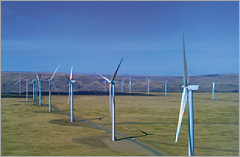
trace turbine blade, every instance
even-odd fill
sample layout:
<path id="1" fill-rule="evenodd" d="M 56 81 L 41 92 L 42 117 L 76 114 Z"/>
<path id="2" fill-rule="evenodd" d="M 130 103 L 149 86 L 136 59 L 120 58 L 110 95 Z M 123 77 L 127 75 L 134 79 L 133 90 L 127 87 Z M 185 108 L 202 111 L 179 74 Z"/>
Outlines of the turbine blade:
<path id="1" fill-rule="evenodd" d="M 36 76 L 38 81 L 40 79 L 37 73 Z"/>
<path id="2" fill-rule="evenodd" d="M 71 82 L 71 81 L 68 75 L 65 75 L 69 82 Z"/>
<path id="3" fill-rule="evenodd" d="M 55 82 L 51 82 L 53 85 L 59 96 L 59 93 L 54 83 Z"/>
<path id="4" fill-rule="evenodd" d="M 184 114 L 185 105 L 187 100 L 187 89 L 185 88 L 184 87 L 182 95 L 181 104 L 179 112 L 179 119 L 177 128 L 176 137 L 175 143 L 177 143 L 180 130 L 181 126 L 182 119 Z"/>
<path id="5" fill-rule="evenodd" d="M 59 64 L 57 68 L 50 79 L 51 81 L 55 75 L 57 71 L 60 66 Z"/>
<path id="6" fill-rule="evenodd" d="M 122 58 L 115 72 L 111 81 L 113 82 L 116 76 L 121 64 L 123 60 L 123 58 Z"/>
<path id="7" fill-rule="evenodd" d="M 109 82 L 107 83 L 111 83 L 111 81 L 105 77 L 103 75 L 99 74 L 101 77 L 107 81 Z"/>
<path id="8" fill-rule="evenodd" d="M 148 77 L 147 80 L 149 84 L 150 82 L 149 78 Z"/>
<path id="9" fill-rule="evenodd" d="M 185 87 L 188 83 L 188 78 L 187 69 L 187 65 L 185 53 L 185 46 L 184 37 L 184 33 L 183 35 L 183 60 L 184 64 L 183 62 L 184 66 L 183 64 L 184 68 L 183 82 L 183 83 Z"/>
<path id="10" fill-rule="evenodd" d="M 21 81 L 19 80 L 13 85 L 15 85 Z"/>
<path id="11" fill-rule="evenodd" d="M 73 65 L 71 68 L 70 76 L 70 80 L 72 80 L 72 75 Z"/>

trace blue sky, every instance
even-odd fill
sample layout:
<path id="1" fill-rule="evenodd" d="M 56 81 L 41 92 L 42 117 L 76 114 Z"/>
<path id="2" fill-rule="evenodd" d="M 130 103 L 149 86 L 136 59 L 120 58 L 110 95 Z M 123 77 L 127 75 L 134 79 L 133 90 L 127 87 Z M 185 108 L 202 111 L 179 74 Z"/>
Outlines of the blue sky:
<path id="1" fill-rule="evenodd" d="M 135 2 L 129 2 L 125 1 L 115 2 L 104 1 L 100 2 L 75 1 L 69 2 L 55 1 L 57 2 L 43 1 L 35 2 L 23 1 L 21 2 L 1 1 L 1 71 L 20 71 L 43 72 L 53 72 L 60 63 L 59 72 L 69 72 L 72 65 L 75 73 L 91 73 L 113 74 L 122 57 L 124 58 L 119 71 L 119 75 L 141 75 L 178 76 L 183 74 L 182 37 L 184 32 L 188 71 L 190 75 L 220 74 L 231 73 L 239 73 L 239 2 L 235 1 L 225 2 L 217 1 L 173 2 L 156 1 L 148 2 L 143 1 Z"/>

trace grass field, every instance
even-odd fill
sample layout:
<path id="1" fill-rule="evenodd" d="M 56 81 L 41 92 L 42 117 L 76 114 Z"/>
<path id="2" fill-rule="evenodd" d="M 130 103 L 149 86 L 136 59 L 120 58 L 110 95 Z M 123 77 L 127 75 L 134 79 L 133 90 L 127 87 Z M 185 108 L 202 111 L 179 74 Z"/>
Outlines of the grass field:
<path id="1" fill-rule="evenodd" d="M 141 153 L 118 151 L 108 147 L 102 140 L 105 139 L 111 139 L 111 133 L 89 126 L 88 123 L 78 121 L 70 124 L 70 117 L 59 113 L 55 111 L 48 113 L 48 107 L 39 107 L 37 100 L 33 102 L 25 102 L 25 98 L 1 98 L 1 155 L 18 156 L 28 155 L 33 156 L 39 155 L 58 156 L 82 156 L 86 155 L 91 156 L 134 156 L 145 155 Z M 177 155 L 184 156 L 188 156 L 188 118 L 188 105 L 186 105 L 185 112 L 178 142 L 174 144 L 178 118 L 181 97 L 181 93 L 168 93 L 167 97 L 163 96 L 163 92 L 156 96 L 115 96 L 116 106 L 116 132 L 126 135 L 128 137 L 136 137 L 137 140 L 164 154 L 173 156 Z M 239 93 L 215 93 L 216 100 L 211 100 L 211 93 L 194 93 L 193 106 L 194 104 L 194 120 L 195 156 L 239 156 Z M 80 95 L 74 97 L 75 116 L 83 119 L 87 119 L 91 122 L 107 129 L 111 130 L 111 117 L 109 117 L 108 102 L 108 96 Z M 52 105 L 65 112 L 69 113 L 71 106 L 67 104 L 67 96 L 52 96 Z M 48 104 L 48 96 L 42 97 L 42 104 Z M 117 138 L 122 141 L 127 139 L 117 135 Z M 149 135 L 145 135 L 141 131 L 148 133 Z"/>

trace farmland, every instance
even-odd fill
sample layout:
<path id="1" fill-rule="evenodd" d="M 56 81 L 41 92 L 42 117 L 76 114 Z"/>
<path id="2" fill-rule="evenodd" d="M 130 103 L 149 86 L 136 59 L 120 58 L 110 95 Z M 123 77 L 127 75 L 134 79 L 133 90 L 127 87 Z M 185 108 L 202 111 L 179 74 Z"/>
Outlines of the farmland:
<path id="1" fill-rule="evenodd" d="M 188 120 L 188 105 L 186 105 L 185 112 L 178 142 L 174 144 L 181 97 L 181 92 L 170 92 L 166 98 L 162 92 L 158 92 L 151 96 L 140 95 L 136 96 L 130 95 L 116 95 L 116 125 L 117 139 L 115 148 L 108 145 L 111 138 L 111 133 L 106 131 L 111 129 L 111 119 L 108 108 L 108 95 L 74 95 L 74 112 L 77 119 L 75 123 L 70 123 L 70 118 L 67 114 L 70 110 L 70 106 L 66 95 L 56 95 L 52 96 L 53 113 L 48 113 L 48 106 L 39 107 L 37 99 L 30 102 L 25 102 L 25 97 L 17 98 L 2 97 L 1 102 L 1 127 L 2 131 L 1 136 L 1 149 L 2 155 L 16 156 L 21 155 L 41 155 L 82 156 L 86 155 L 95 156 L 95 155 L 102 156 L 108 155 L 113 156 L 127 156 L 152 155 L 141 152 L 141 148 L 131 145 L 128 147 L 135 147 L 128 150 L 123 146 L 132 141 L 131 140 L 132 136 L 136 138 L 135 142 L 140 142 L 152 150 L 156 150 L 163 155 L 176 155 L 187 156 L 188 128 L 187 122 Z M 211 100 L 211 93 L 203 93 L 199 92 L 194 94 L 194 121 L 195 155 L 200 156 L 222 156 L 239 155 L 239 93 L 215 93 L 216 100 Z M 43 104 L 48 104 L 48 96 L 43 96 L 42 101 Z M 92 124 L 95 124 L 106 130 L 98 129 Z M 121 141 L 124 145 L 116 145 Z M 124 138 L 120 134 L 126 135 Z M 57 109 L 61 110 L 60 113 Z"/>

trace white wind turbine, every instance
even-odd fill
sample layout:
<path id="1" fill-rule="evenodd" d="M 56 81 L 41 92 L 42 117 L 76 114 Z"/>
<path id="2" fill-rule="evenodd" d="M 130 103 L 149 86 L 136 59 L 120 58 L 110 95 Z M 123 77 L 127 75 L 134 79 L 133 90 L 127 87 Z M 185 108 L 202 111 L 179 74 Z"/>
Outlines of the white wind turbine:
<path id="1" fill-rule="evenodd" d="M 34 78 L 31 82 L 33 86 L 33 99 L 35 99 L 35 86 L 36 80 Z"/>
<path id="2" fill-rule="evenodd" d="M 115 133 L 115 102 L 114 91 L 114 87 L 115 83 L 114 80 L 116 76 L 118 71 L 123 59 L 122 58 L 114 74 L 112 79 L 110 80 L 105 77 L 102 75 L 100 75 L 102 78 L 106 80 L 109 84 L 109 97 L 111 101 L 111 110 L 112 110 L 111 112 L 112 116 L 111 114 L 112 118 L 112 141 L 115 141 L 116 140 Z"/>
<path id="3" fill-rule="evenodd" d="M 29 79 L 25 79 L 26 81 L 26 102 L 28 102 L 28 83 Z"/>
<path id="4" fill-rule="evenodd" d="M 123 79 L 122 82 L 122 94 L 124 90 L 123 91 L 123 87 L 125 79 Z"/>
<path id="5" fill-rule="evenodd" d="M 169 80 L 168 78 L 165 82 L 165 96 L 167 96 L 167 84 Z"/>
<path id="6" fill-rule="evenodd" d="M 148 94 L 149 96 L 150 88 L 150 81 L 148 77 L 147 76 L 148 88 Z"/>
<path id="7" fill-rule="evenodd" d="M 53 111 L 52 110 L 51 101 L 51 83 L 53 82 L 51 82 L 55 75 L 57 71 L 60 66 L 59 64 L 57 68 L 50 79 L 46 80 L 47 81 L 49 82 L 49 112 Z"/>
<path id="8" fill-rule="evenodd" d="M 36 74 L 37 80 L 38 80 L 39 94 L 39 106 L 41 106 L 41 83 L 42 79 L 41 78 L 41 74 L 39 77 L 38 74 Z"/>
<path id="9" fill-rule="evenodd" d="M 70 74 L 69 78 L 66 74 L 66 76 L 69 82 L 69 86 L 70 100 L 70 105 L 71 103 L 70 108 L 71 108 L 70 113 L 71 113 L 70 120 L 72 122 L 74 122 L 74 116 L 73 109 L 74 111 L 73 98 L 73 83 L 75 83 L 75 80 L 72 80 L 72 75 L 73 65 L 71 68 Z"/>
<path id="10" fill-rule="evenodd" d="M 183 87 L 183 91 L 182 95 L 181 104 L 179 112 L 179 119 L 176 134 L 176 138 L 175 143 L 177 143 L 180 130 L 181 126 L 182 119 L 184 114 L 185 105 L 187 101 L 187 92 L 188 94 L 189 102 L 188 100 L 189 105 L 188 110 L 189 108 L 188 115 L 189 135 L 188 142 L 188 154 L 189 156 L 193 156 L 194 154 L 194 128 L 193 123 L 194 125 L 193 110 L 193 98 L 192 91 L 194 90 L 198 90 L 199 85 L 188 85 L 188 81 L 187 66 L 186 60 L 185 51 L 184 34 L 183 37 L 183 63 L 184 67 L 183 84 L 185 84 L 181 87 Z"/>
<path id="11" fill-rule="evenodd" d="M 213 85 L 212 90 L 212 100 L 215 100 L 215 82 L 212 82 Z"/>
<path id="12" fill-rule="evenodd" d="M 131 93 L 131 77 L 130 75 L 129 86 L 129 93 Z"/>
<path id="13" fill-rule="evenodd" d="M 17 82 L 16 81 L 15 86 L 18 82 L 19 84 L 19 95 L 21 95 L 21 81 L 20 72 L 19 74 L 19 78 Z"/>

